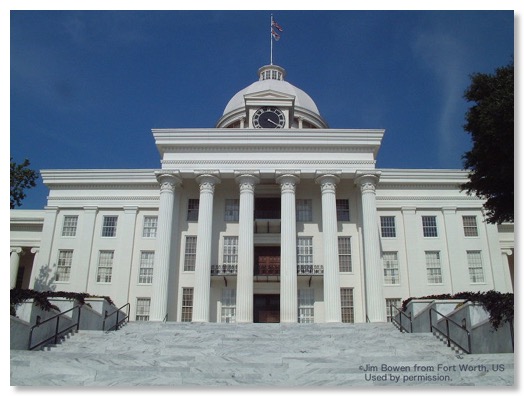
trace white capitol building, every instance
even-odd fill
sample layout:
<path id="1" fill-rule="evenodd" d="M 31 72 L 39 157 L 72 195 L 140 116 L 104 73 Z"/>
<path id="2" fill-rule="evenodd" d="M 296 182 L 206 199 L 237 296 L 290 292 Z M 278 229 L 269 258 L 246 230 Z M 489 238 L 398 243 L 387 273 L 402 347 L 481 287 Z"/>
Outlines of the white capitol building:
<path id="1" fill-rule="evenodd" d="M 11 287 L 80 292 L 111 297 L 117 306 L 131 303 L 131 320 L 253 323 L 258 322 L 385 322 L 389 316 L 386 306 L 399 304 L 405 298 L 466 291 L 513 292 L 513 224 L 494 225 L 485 223 L 481 200 L 460 191 L 468 173 L 460 170 L 377 169 L 375 164 L 385 130 L 371 129 L 330 129 L 310 96 L 285 80 L 285 70 L 273 64 L 259 69 L 259 80 L 233 95 L 214 129 L 156 129 L 152 131 L 161 158 L 159 169 L 127 169 L 41 170 L 42 180 L 49 189 L 47 206 L 42 210 L 11 210 Z"/>

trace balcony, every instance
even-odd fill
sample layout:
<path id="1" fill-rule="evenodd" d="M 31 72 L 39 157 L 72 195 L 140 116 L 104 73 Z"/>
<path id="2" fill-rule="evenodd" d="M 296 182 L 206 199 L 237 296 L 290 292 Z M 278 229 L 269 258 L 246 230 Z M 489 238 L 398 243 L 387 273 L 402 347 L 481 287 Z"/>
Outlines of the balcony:
<path id="1" fill-rule="evenodd" d="M 297 267 L 297 274 L 300 275 L 323 275 L 324 271 L 323 265 L 321 264 L 298 264 Z"/>
<path id="2" fill-rule="evenodd" d="M 237 269 L 238 265 L 236 264 L 217 264 L 211 266 L 211 274 L 212 276 L 216 276 L 237 275 Z"/>

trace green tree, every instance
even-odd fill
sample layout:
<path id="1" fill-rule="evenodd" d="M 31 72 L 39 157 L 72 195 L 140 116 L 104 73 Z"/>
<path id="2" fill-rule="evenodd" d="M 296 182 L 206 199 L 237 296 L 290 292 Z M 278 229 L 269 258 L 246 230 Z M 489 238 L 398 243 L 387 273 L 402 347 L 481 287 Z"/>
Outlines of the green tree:
<path id="1" fill-rule="evenodd" d="M 476 73 L 471 76 L 471 84 L 465 92 L 464 96 L 467 101 L 476 103 L 466 112 L 465 131 L 471 135 L 473 145 L 472 149 L 463 155 L 464 167 L 469 170 L 469 181 L 461 187 L 469 193 L 486 200 L 484 207 L 486 211 L 487 221 L 491 223 L 514 222 L 514 66 L 512 61 L 508 66 L 497 68 L 495 74 L 486 74 Z"/>
<path id="2" fill-rule="evenodd" d="M 22 164 L 15 163 L 11 157 L 10 162 L 10 208 L 13 209 L 18 206 L 21 206 L 22 200 L 26 197 L 25 190 L 36 186 L 36 181 L 38 177 L 37 172 L 29 168 L 30 164 L 29 160 L 26 158 Z"/>

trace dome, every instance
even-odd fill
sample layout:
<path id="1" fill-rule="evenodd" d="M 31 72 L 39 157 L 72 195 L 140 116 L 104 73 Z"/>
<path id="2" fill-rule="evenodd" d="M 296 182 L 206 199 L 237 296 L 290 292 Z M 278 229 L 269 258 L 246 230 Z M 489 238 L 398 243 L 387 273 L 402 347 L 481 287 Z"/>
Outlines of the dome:
<path id="1" fill-rule="evenodd" d="M 318 109 L 315 103 L 309 95 L 302 90 L 285 81 L 279 80 L 273 80 L 264 80 L 256 82 L 243 89 L 234 95 L 225 108 L 223 115 L 243 107 L 244 107 L 244 96 L 253 93 L 271 90 L 295 96 L 295 106 L 305 109 L 319 115 Z"/>
<path id="2" fill-rule="evenodd" d="M 287 101 L 287 104 L 282 105 L 289 110 L 290 120 L 287 127 L 292 128 L 327 128 L 327 124 L 320 115 L 318 108 L 312 98 L 302 90 L 284 80 L 286 73 L 282 67 L 272 64 L 261 67 L 258 72 L 259 76 L 259 80 L 246 87 L 238 92 L 230 99 L 225 108 L 222 116 L 218 122 L 216 127 L 238 127 L 242 128 L 250 125 L 250 121 L 244 123 L 243 119 L 248 116 L 255 103 L 261 106 L 265 100 L 267 104 L 276 103 L 280 100 Z"/>

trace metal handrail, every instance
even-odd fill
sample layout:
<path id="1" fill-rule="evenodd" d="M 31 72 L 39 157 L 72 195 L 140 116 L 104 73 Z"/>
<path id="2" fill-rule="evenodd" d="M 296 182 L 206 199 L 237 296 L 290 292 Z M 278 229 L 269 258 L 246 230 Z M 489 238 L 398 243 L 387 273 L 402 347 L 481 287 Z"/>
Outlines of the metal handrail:
<path id="1" fill-rule="evenodd" d="M 400 331 L 404 330 L 406 332 L 412 333 L 413 331 L 413 325 L 411 315 L 411 313 L 408 315 L 400 309 L 394 305 L 390 305 L 390 314 L 392 322 L 396 323 L 399 327 Z M 403 326 L 402 321 L 402 316 L 405 316 L 409 321 L 410 327 L 409 332 L 407 328 Z M 394 315 L 393 314 L 393 308 L 397 310 L 399 314 L 399 321 L 396 320 Z"/>
<path id="2" fill-rule="evenodd" d="M 109 315 L 107 310 L 106 309 L 103 323 L 102 330 L 105 331 L 110 331 L 114 329 L 118 329 L 119 326 L 127 320 L 128 321 L 129 321 L 129 317 L 130 303 L 127 303 L 110 314 Z M 114 325 L 107 330 L 105 330 L 105 326 L 106 322 L 107 319 L 116 314 L 116 320 Z M 127 313 L 122 320 L 119 321 L 119 314 L 122 309 L 126 308 L 127 306 Z"/>
<path id="3" fill-rule="evenodd" d="M 61 334 L 68 332 L 75 327 L 77 332 L 79 330 L 80 318 L 81 309 L 82 305 L 78 305 L 68 310 L 55 315 L 54 316 L 43 321 L 40 321 L 40 316 L 37 316 L 37 323 L 31 327 L 29 338 L 28 347 L 29 350 L 32 350 L 47 343 L 52 339 L 54 339 L 54 344 L 58 344 L 58 339 Z M 33 346 L 31 345 L 32 343 L 33 330 L 38 327 L 42 325 L 56 319 L 55 334 L 48 338 Z M 59 330 L 60 317 L 76 309 L 78 308 L 78 317 L 76 323 L 62 330 Z"/>
<path id="4" fill-rule="evenodd" d="M 451 347 L 451 342 L 465 352 L 471 355 L 471 336 L 470 332 L 466 328 L 464 324 L 464 326 L 459 324 L 452 319 L 434 309 L 435 308 L 430 308 L 429 312 L 430 326 L 430 330 L 431 332 L 435 331 L 441 334 L 447 339 L 447 343 L 448 347 Z M 468 349 L 462 346 L 456 341 L 451 338 L 449 330 L 449 324 L 450 322 L 456 326 L 460 329 L 466 332 L 467 336 L 468 344 Z M 446 334 L 432 324 L 432 311 L 433 311 L 445 319 L 446 323 Z"/>

